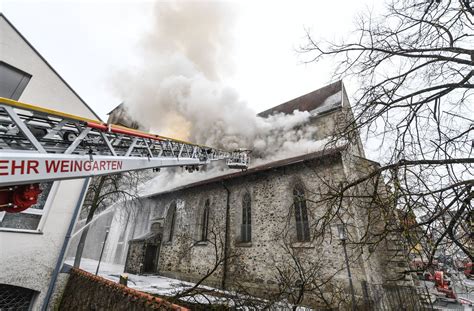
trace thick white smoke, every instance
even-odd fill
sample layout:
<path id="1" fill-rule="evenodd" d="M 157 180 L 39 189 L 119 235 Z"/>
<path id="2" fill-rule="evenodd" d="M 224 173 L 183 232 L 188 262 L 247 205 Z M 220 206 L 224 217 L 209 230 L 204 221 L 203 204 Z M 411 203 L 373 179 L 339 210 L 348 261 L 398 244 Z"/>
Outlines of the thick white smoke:
<path id="1" fill-rule="evenodd" d="M 162 135 L 191 141 L 200 144 L 230 150 L 241 147 L 253 150 L 254 164 L 304 153 L 320 148 L 321 142 L 314 142 L 315 127 L 300 126 L 308 121 L 311 113 L 296 111 L 290 115 L 279 114 L 264 119 L 256 116 L 256 112 L 240 99 L 237 92 L 222 82 L 227 73 L 232 72 L 232 30 L 235 19 L 234 10 L 231 3 L 194 1 L 179 2 L 158 2 L 155 9 L 155 21 L 151 32 L 143 40 L 142 48 L 143 63 L 136 69 L 118 74 L 115 85 L 133 117 L 154 132 Z M 169 172 L 170 176 L 165 178 L 168 185 L 175 173 Z M 208 176 L 214 173 L 207 171 Z M 179 183 L 187 182 L 182 179 Z"/>
<path id="2" fill-rule="evenodd" d="M 216 141 L 208 138 L 210 134 L 220 133 L 231 136 L 233 135 L 246 136 L 255 130 L 253 125 L 254 113 L 245 103 L 238 101 L 238 94 L 232 89 L 222 84 L 221 80 L 232 68 L 232 30 L 235 17 L 231 5 L 227 3 L 197 1 L 158 2 L 155 7 L 153 30 L 143 38 L 141 54 L 143 60 L 141 65 L 132 71 L 121 72 L 116 80 L 116 88 L 128 107 L 131 114 L 145 126 L 162 135 L 185 139 L 198 143 L 211 145 Z"/>

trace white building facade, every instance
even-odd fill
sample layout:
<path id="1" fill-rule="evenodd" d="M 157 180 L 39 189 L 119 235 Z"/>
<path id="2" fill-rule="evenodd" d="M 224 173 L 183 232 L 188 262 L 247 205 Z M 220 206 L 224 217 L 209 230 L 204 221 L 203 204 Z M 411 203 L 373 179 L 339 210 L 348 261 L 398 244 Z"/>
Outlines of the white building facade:
<path id="1" fill-rule="evenodd" d="M 87 186 L 85 179 L 41 183 L 42 193 L 37 204 L 21 213 L 10 213 L 0 212 L 0 261 L 4 264 L 0 265 L 0 311 L 5 308 L 37 310 L 43 308 L 54 270 L 58 261 L 65 239 L 66 234 L 73 218 L 75 209 L 82 204 L 82 195 Z M 0 13 L 0 96 L 93 119 L 99 118 L 77 94 L 4 16 Z"/>

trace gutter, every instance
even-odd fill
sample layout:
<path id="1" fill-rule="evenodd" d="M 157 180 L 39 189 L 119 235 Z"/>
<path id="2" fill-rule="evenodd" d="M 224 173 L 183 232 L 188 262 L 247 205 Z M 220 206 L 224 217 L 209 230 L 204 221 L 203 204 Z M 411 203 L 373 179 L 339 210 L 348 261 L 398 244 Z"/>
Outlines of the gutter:
<path id="1" fill-rule="evenodd" d="M 230 232 L 229 228 L 230 226 L 230 191 L 228 187 L 226 186 L 224 182 L 222 182 L 222 185 L 225 189 L 227 193 L 226 207 L 225 220 L 225 227 L 224 248 L 223 269 L 223 273 L 221 286 L 223 290 L 225 290 L 227 286 L 227 280 L 228 260 Z"/>
<path id="2" fill-rule="evenodd" d="M 68 247 L 77 218 L 82 206 L 90 181 L 90 177 L 86 177 L 80 195 L 78 199 L 65 237 L 63 243 L 60 253 L 57 260 L 56 265 L 53 271 L 46 295 L 44 299 L 43 304 L 41 308 L 42 311 L 47 311 L 56 283 L 64 258 L 66 251 Z"/>

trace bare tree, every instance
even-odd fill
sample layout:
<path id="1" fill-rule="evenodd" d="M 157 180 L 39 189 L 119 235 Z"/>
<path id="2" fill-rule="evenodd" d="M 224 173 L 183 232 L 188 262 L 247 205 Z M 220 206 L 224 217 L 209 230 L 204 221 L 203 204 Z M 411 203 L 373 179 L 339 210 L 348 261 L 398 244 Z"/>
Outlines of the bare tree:
<path id="1" fill-rule="evenodd" d="M 136 204 L 130 202 L 138 200 L 138 185 L 143 179 L 142 173 L 138 172 L 128 172 L 114 175 L 104 175 L 93 179 L 89 187 L 83 206 L 82 213 L 87 214 L 85 222 L 76 251 L 74 262 L 74 267 L 79 267 L 82 257 L 89 230 L 89 225 L 97 212 L 100 212 L 111 206 L 120 202 L 132 208 Z"/>
<path id="2" fill-rule="evenodd" d="M 229 254 L 225 254 L 225 230 L 222 223 L 217 222 L 213 216 L 209 216 L 207 227 L 202 228 L 203 224 L 200 224 L 199 231 L 205 230 L 207 232 L 203 235 L 207 238 L 202 241 L 196 241 L 195 234 L 185 231 L 179 232 L 175 238 L 179 248 L 178 252 L 181 265 L 181 261 L 190 259 L 193 256 L 192 251 L 196 244 L 204 244 L 198 247 L 208 247 L 212 248 L 209 265 L 202 275 L 193 286 L 184 286 L 172 296 L 170 301 L 184 300 L 188 302 L 199 305 L 208 305 L 214 303 L 211 299 L 215 299 L 216 295 L 224 299 L 228 298 L 225 293 L 221 293 L 211 288 L 202 286 L 211 278 L 216 278 L 218 273 L 222 272 L 224 261 L 229 260 L 237 255 L 233 253 Z"/>
<path id="3" fill-rule="evenodd" d="M 310 57 L 309 62 L 317 62 L 326 57 L 334 58 L 338 65 L 335 71 L 337 77 L 354 77 L 359 87 L 353 109 L 354 118 L 335 139 L 354 140 L 359 131 L 365 133 L 371 143 L 377 143 L 382 154 L 381 165 L 370 172 L 340 186 L 335 192 L 335 197 L 351 197 L 356 188 L 377 178 L 388 187 L 370 187 L 365 194 L 382 204 L 375 204 L 371 206 L 378 209 L 396 207 L 392 213 L 400 221 L 391 223 L 376 234 L 381 238 L 390 234 L 410 236 L 409 249 L 416 248 L 418 253 L 430 263 L 440 250 L 455 253 L 460 250 L 473 261 L 472 234 L 468 219 L 472 211 L 474 176 L 473 158 L 474 134 L 473 101 L 474 51 L 472 44 L 474 33 L 474 14 L 472 1 L 454 0 L 420 1 L 402 0 L 387 2 L 385 14 L 374 17 L 371 12 L 359 16 L 355 34 L 346 41 L 332 42 L 317 40 L 308 32 L 306 44 L 301 51 Z M 367 238 L 359 243 L 374 243 L 374 234 L 370 242 Z"/>
<path id="4" fill-rule="evenodd" d="M 293 310 L 297 310 L 298 306 L 309 303 L 327 308 L 339 308 L 343 306 L 349 306 L 350 300 L 348 294 L 342 284 L 334 280 L 334 276 L 342 270 L 340 269 L 335 272 L 329 272 L 323 257 L 317 255 L 315 256 L 313 250 L 309 253 L 303 249 L 295 248 L 290 243 L 284 242 L 279 244 L 283 248 L 285 261 L 280 261 L 275 263 L 275 277 L 279 287 L 277 294 L 273 299 L 275 303 L 286 301 L 292 306 Z M 319 254 L 323 253 L 322 249 Z"/>

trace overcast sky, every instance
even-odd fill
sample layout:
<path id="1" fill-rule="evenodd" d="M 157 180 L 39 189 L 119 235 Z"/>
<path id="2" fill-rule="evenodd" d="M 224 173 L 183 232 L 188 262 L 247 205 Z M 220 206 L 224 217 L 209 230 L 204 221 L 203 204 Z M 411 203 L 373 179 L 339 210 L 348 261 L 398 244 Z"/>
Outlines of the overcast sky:
<path id="1" fill-rule="evenodd" d="M 0 9 L 19 30 L 100 116 L 104 117 L 107 112 L 122 101 L 110 87 L 111 73 L 119 69 L 131 70 L 140 56 L 138 46 L 152 26 L 152 13 L 153 1 L 106 1 L 2 0 Z M 368 7 L 374 9 L 374 0 L 359 1 L 343 0 L 336 1 L 252 1 L 235 3 L 236 21 L 234 29 L 229 29 L 229 35 L 233 40 L 233 55 L 228 55 L 233 61 L 233 70 L 223 79 L 225 83 L 236 89 L 242 99 L 248 102 L 255 111 L 261 111 L 311 91 L 331 82 L 332 64 L 328 62 L 319 64 L 304 64 L 302 56 L 295 50 L 304 43 L 305 29 L 309 29 L 315 38 L 332 39 L 347 35 L 354 29 L 353 24 L 355 15 Z"/>

